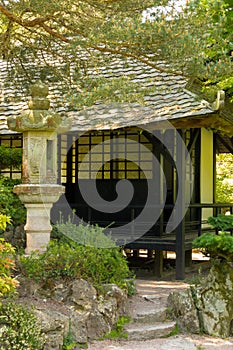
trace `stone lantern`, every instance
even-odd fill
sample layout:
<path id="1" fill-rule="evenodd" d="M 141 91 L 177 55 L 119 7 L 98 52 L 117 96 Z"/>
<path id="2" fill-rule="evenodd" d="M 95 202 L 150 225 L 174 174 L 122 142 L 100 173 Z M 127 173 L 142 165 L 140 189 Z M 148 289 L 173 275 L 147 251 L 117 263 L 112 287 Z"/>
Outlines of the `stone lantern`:
<path id="1" fill-rule="evenodd" d="M 19 197 L 24 204 L 27 210 L 27 219 L 25 227 L 27 239 L 26 253 L 36 250 L 40 252 L 44 251 L 50 239 L 50 233 L 52 228 L 50 222 L 50 211 L 53 205 L 65 191 L 65 187 L 57 184 L 57 134 L 69 130 L 71 126 L 71 121 L 67 118 L 64 120 L 60 115 L 49 110 L 50 102 L 48 98 L 48 87 L 39 81 L 38 83 L 30 87 L 31 98 L 28 104 L 29 110 L 24 111 L 21 115 L 14 117 L 9 117 L 7 121 L 9 129 L 23 133 L 23 155 L 22 184 L 15 186 L 14 191 Z"/>

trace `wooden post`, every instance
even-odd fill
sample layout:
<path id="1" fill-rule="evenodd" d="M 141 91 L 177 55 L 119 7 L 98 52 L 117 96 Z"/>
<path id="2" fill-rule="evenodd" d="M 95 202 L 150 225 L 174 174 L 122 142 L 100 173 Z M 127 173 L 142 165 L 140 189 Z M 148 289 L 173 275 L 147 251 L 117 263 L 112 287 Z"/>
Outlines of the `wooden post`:
<path id="1" fill-rule="evenodd" d="M 133 249 L 133 257 L 138 258 L 139 256 L 139 249 Z"/>
<path id="2" fill-rule="evenodd" d="M 185 251 L 185 267 L 190 267 L 192 264 L 192 249 L 190 250 Z"/>
<path id="3" fill-rule="evenodd" d="M 186 179 L 185 173 L 186 169 L 185 162 L 186 157 L 185 156 L 185 144 L 177 134 L 177 174 L 179 174 L 178 179 L 177 177 L 178 185 L 177 190 L 179 194 L 177 198 L 178 202 L 176 213 L 176 218 L 180 219 L 183 218 L 176 228 L 176 280 L 183 280 L 185 276 L 185 221 L 184 217 L 185 209 L 185 177 Z M 181 132 L 181 138 L 183 135 L 182 130 Z"/>
<path id="4" fill-rule="evenodd" d="M 160 251 L 156 250 L 155 253 L 155 257 L 154 261 L 153 272 L 156 277 L 161 277 L 163 273 L 163 251 Z"/>

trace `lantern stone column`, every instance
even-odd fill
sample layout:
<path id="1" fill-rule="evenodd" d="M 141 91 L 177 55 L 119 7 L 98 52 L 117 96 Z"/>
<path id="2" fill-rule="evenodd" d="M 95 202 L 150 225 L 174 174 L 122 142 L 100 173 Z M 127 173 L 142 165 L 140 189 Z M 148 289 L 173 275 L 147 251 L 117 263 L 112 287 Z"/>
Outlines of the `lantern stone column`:
<path id="1" fill-rule="evenodd" d="M 39 81 L 38 83 L 30 87 L 31 98 L 28 104 L 29 110 L 24 111 L 21 115 L 14 117 L 9 117 L 7 121 L 9 129 L 23 133 L 23 155 L 22 178 L 22 184 L 15 186 L 14 191 L 19 197 L 24 204 L 27 210 L 27 218 L 25 228 L 27 240 L 26 245 L 26 254 L 36 250 L 40 252 L 44 251 L 50 239 L 51 228 L 50 219 L 50 212 L 53 205 L 65 191 L 65 187 L 57 184 L 57 134 L 69 130 L 71 126 L 71 121 L 67 118 L 63 119 L 60 115 L 49 110 L 50 102 L 48 98 L 48 87 Z"/>

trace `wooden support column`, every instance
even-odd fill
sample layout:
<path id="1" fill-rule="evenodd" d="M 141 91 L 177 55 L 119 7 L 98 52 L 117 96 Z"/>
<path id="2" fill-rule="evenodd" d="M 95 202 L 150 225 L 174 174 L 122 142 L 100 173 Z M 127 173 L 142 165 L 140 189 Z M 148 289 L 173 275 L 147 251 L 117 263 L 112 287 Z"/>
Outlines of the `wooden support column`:
<path id="1" fill-rule="evenodd" d="M 133 257 L 138 258 L 139 256 L 139 249 L 133 249 Z"/>
<path id="2" fill-rule="evenodd" d="M 176 229 L 176 280 L 183 280 L 185 277 L 185 221 L 184 217 L 185 209 L 185 177 L 186 179 L 185 173 L 186 169 L 185 162 L 185 143 L 177 136 L 177 147 L 176 151 L 177 157 L 177 163 L 176 161 L 177 167 L 177 203 L 176 218 L 180 222 Z M 183 136 L 182 131 L 181 131 L 180 135 Z M 183 219 L 180 221 L 181 217 Z"/>
<path id="3" fill-rule="evenodd" d="M 153 147 L 153 153 L 154 155 L 157 159 L 160 165 L 159 167 L 155 164 L 153 164 L 153 180 L 155 184 L 155 200 L 154 204 L 161 206 L 163 202 L 164 198 L 164 188 L 163 175 L 161 169 L 163 170 L 164 166 L 164 157 L 161 151 L 162 151 L 161 145 L 156 144 L 153 137 L 151 140 Z M 162 236 L 164 231 L 164 213 L 163 210 L 159 217 L 158 224 L 159 229 L 158 230 L 157 235 Z M 155 136 L 158 135 L 158 140 L 160 140 L 162 136 L 161 135 L 161 130 L 157 130 L 153 132 Z"/>
<path id="4" fill-rule="evenodd" d="M 161 277 L 163 273 L 163 251 L 157 251 L 156 249 L 155 254 L 154 265 L 153 270 L 153 274 L 157 277 Z"/>
<path id="5" fill-rule="evenodd" d="M 176 230 L 176 279 L 179 280 L 183 280 L 185 277 L 185 257 L 184 232 L 185 228 L 184 221 L 183 219 L 182 221 L 178 226 Z"/>
<path id="6" fill-rule="evenodd" d="M 189 250 L 185 251 L 185 267 L 190 267 L 192 264 L 192 250 Z"/>

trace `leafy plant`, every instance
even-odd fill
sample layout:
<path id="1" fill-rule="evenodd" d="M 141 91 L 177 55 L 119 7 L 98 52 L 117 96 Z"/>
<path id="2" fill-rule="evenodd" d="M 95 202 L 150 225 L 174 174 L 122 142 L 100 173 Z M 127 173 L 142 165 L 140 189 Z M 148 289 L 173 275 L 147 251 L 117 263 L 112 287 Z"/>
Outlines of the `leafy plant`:
<path id="1" fill-rule="evenodd" d="M 193 242 L 193 248 L 199 248 L 203 254 L 214 259 L 219 259 L 231 262 L 233 261 L 233 238 L 226 230 L 233 228 L 233 215 L 219 215 L 216 217 L 212 217 L 208 218 L 208 221 L 213 227 L 221 230 L 218 235 L 208 232 L 195 239 Z"/>
<path id="2" fill-rule="evenodd" d="M 125 338 L 126 340 L 128 337 L 128 335 L 124 330 L 125 323 L 126 324 L 130 322 L 130 317 L 128 316 L 122 316 L 120 317 L 119 317 L 113 329 L 108 333 L 103 336 L 103 339 L 121 339 Z"/>
<path id="3" fill-rule="evenodd" d="M 98 248 L 108 248 L 117 247 L 114 241 L 110 235 L 104 235 L 104 228 L 100 227 L 96 224 L 96 225 L 85 224 L 85 226 L 81 221 L 78 226 L 72 222 L 72 218 L 69 217 L 67 221 L 64 223 L 61 217 L 60 222 L 55 225 L 56 232 L 57 238 L 61 239 L 64 241 L 69 242 L 73 241 L 86 246 L 90 246 Z"/>
<path id="4" fill-rule="evenodd" d="M 15 267 L 15 263 L 13 259 L 15 252 L 14 248 L 12 247 L 10 243 L 5 242 L 3 238 L 0 238 L 0 297 L 7 295 L 14 292 L 18 284 L 18 282 L 11 276 L 11 272 Z"/>
<path id="5" fill-rule="evenodd" d="M 4 302 L 0 307 L 0 346 L 1 350 L 39 350 L 43 348 L 44 340 L 40 325 L 34 313 L 20 304 L 9 302 Z"/>
<path id="6" fill-rule="evenodd" d="M 129 270 L 126 258 L 123 255 L 120 248 L 115 245 L 113 241 L 110 242 L 110 238 L 105 236 L 102 229 L 96 226 L 82 226 L 80 227 L 70 223 L 62 224 L 63 229 L 70 230 L 71 235 L 76 237 L 77 241 L 70 239 L 66 236 L 59 240 L 52 240 L 49 244 L 46 251 L 42 254 L 32 253 L 29 257 L 20 256 L 18 266 L 21 273 L 39 282 L 43 283 L 46 288 L 54 284 L 54 279 L 61 279 L 67 281 L 71 281 L 78 278 L 83 278 L 93 283 L 96 288 L 100 289 L 102 284 L 107 283 L 115 283 L 121 288 L 127 289 L 127 284 L 126 280 L 129 276 Z M 93 245 L 85 245 L 77 242 L 79 239 L 79 232 L 81 241 L 84 237 L 86 232 L 86 243 L 91 243 L 91 235 L 93 235 Z M 103 248 L 99 242 L 106 243 L 109 248 Z"/>
<path id="7" fill-rule="evenodd" d="M 26 210 L 22 203 L 17 195 L 13 193 L 13 189 L 14 185 L 20 184 L 20 180 L 7 178 L 2 176 L 0 176 L 0 209 L 1 213 L 11 217 L 12 220 L 12 224 L 15 226 L 25 223 L 26 215 Z"/>
<path id="8" fill-rule="evenodd" d="M 11 221 L 10 217 L 0 213 L 0 230 L 5 230 L 8 223 L 9 224 L 11 223 Z"/>

